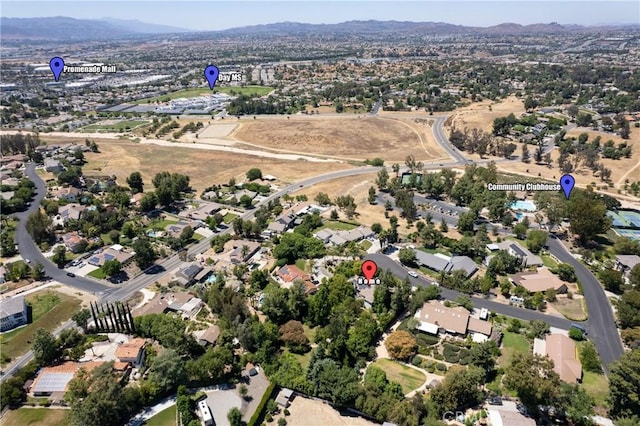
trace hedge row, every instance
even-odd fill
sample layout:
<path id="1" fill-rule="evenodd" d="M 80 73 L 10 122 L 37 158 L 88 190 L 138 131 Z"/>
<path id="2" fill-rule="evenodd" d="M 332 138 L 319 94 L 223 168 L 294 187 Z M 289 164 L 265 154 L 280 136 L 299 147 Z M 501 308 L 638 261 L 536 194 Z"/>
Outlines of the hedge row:
<path id="1" fill-rule="evenodd" d="M 260 425 L 260 421 L 262 420 L 266 405 L 269 400 L 273 394 L 276 386 L 276 382 L 272 382 L 267 389 L 254 413 L 248 422 L 248 426 L 256 426 Z"/>

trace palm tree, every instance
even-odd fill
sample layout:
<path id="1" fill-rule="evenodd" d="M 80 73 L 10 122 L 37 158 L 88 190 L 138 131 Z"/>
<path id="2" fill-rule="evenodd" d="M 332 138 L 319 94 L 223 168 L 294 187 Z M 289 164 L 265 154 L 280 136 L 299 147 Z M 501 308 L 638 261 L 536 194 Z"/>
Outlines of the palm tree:
<path id="1" fill-rule="evenodd" d="M 246 257 L 249 252 L 250 249 L 249 248 L 245 243 L 241 248 L 241 253 L 243 260 Z"/>

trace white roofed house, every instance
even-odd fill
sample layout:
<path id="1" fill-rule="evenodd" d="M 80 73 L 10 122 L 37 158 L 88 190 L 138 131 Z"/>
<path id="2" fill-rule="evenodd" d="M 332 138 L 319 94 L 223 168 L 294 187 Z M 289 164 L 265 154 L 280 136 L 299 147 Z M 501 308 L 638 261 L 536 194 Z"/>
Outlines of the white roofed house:
<path id="1" fill-rule="evenodd" d="M 4 332 L 20 326 L 26 324 L 28 319 L 27 314 L 27 305 L 23 296 L 18 295 L 0 301 L 0 311 L 1 315 L 0 320 L 0 331 Z"/>

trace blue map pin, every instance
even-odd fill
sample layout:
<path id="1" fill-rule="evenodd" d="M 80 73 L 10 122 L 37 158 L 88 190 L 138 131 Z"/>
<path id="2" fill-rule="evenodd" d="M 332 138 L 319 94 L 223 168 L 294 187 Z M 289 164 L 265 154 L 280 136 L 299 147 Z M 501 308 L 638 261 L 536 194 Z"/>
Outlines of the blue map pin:
<path id="1" fill-rule="evenodd" d="M 204 72 L 205 76 L 209 84 L 211 90 L 213 90 L 217 80 L 219 73 L 219 71 L 217 67 L 213 65 L 209 65 L 205 68 Z"/>
<path id="2" fill-rule="evenodd" d="M 562 176 L 560 180 L 560 184 L 564 192 L 566 199 L 569 199 L 570 194 L 572 190 L 575 185 L 575 180 L 573 176 L 569 174 L 566 174 Z"/>
<path id="3" fill-rule="evenodd" d="M 58 82 L 61 74 L 64 68 L 64 61 L 62 58 L 58 57 L 53 57 L 50 61 L 50 68 L 54 75 L 55 81 Z"/>

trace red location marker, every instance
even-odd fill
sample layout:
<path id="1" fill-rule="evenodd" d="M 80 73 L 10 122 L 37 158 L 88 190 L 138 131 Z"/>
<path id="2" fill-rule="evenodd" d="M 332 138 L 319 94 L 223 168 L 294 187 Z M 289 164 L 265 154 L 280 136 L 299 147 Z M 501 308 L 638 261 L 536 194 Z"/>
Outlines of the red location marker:
<path id="1" fill-rule="evenodd" d="M 375 262 L 371 260 L 366 260 L 362 265 L 361 269 L 363 274 L 368 281 L 371 281 L 377 270 L 377 266 Z"/>

